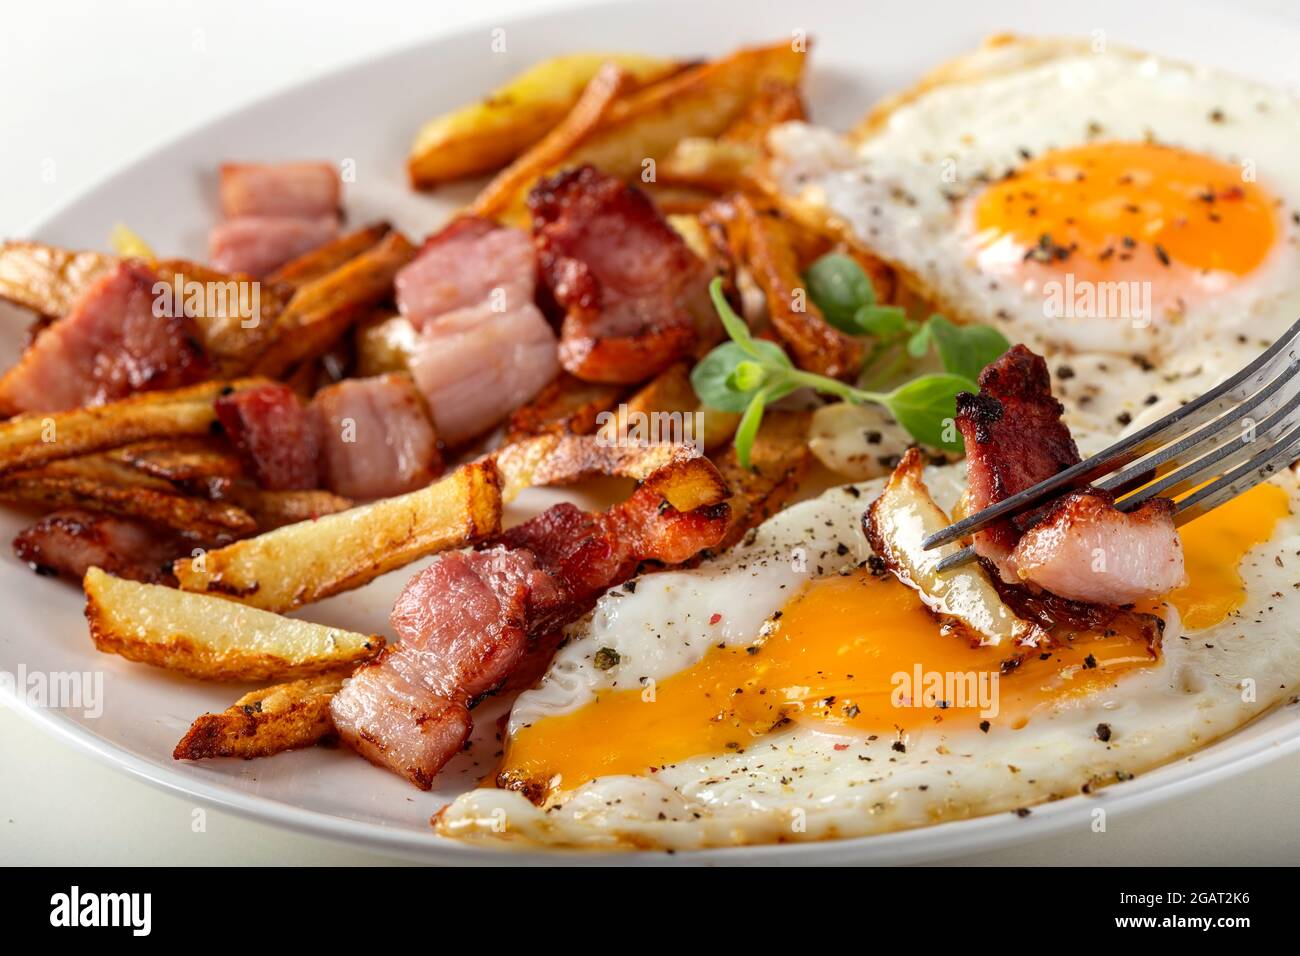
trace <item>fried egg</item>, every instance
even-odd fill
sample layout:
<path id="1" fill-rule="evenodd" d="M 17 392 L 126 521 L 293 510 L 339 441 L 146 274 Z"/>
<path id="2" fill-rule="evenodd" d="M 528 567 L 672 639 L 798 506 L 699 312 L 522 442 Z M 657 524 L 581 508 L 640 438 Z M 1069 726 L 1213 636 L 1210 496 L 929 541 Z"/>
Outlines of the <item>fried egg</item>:
<path id="1" fill-rule="evenodd" d="M 913 591 L 878 566 L 861 530 L 862 513 L 882 488 L 879 481 L 835 488 L 771 517 L 737 547 L 692 569 L 644 575 L 602 597 L 590 616 L 575 624 L 540 684 L 518 697 L 509 715 L 502 763 L 495 782 L 460 796 L 434 819 L 440 833 L 463 839 L 593 848 L 690 848 L 866 835 L 1025 807 L 1124 780 L 1212 741 L 1294 693 L 1300 673 L 1295 562 L 1300 551 L 1300 488 L 1290 471 L 1182 529 L 1190 581 L 1159 610 L 1166 624 L 1159 652 L 1126 631 L 1081 632 L 1063 646 L 1034 653 L 1008 671 L 1009 647 L 971 642 L 944 629 Z M 950 509 L 964 486 L 963 465 L 927 468 L 925 481 L 941 506 Z"/>
<path id="2" fill-rule="evenodd" d="M 787 124 L 771 133 L 774 184 L 794 201 L 833 216 L 899 270 L 914 293 L 952 318 L 989 324 L 1046 356 L 1058 375 L 1058 392 L 1076 416 L 1070 423 L 1117 431 L 1157 404 L 1163 413 L 1237 370 L 1300 317 L 1300 173 L 1290 145 L 1300 139 L 1300 101 L 1292 94 L 1198 67 L 1083 42 L 1000 37 L 877 108 L 850 138 L 803 124 Z"/>

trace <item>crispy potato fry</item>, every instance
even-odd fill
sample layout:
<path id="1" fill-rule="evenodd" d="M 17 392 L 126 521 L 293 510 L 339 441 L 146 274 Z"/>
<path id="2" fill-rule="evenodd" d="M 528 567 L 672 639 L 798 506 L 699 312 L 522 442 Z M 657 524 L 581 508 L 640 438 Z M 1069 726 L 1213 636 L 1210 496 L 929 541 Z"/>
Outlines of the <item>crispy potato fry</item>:
<path id="1" fill-rule="evenodd" d="M 194 558 L 180 559 L 172 568 L 184 590 L 223 595 L 252 606 L 273 611 L 286 611 L 365 584 L 386 572 L 437 552 L 465 546 L 500 532 L 501 519 L 501 481 L 496 467 L 491 461 L 468 464 L 439 481 L 417 491 L 280 528 Z"/>
<path id="2" fill-rule="evenodd" d="M 812 457 L 806 444 L 809 416 L 806 412 L 769 411 L 765 417 L 751 449 L 751 470 L 741 467 L 732 448 L 716 458 L 719 471 L 734 493 L 730 500 L 731 516 L 727 534 L 718 550 L 734 545 L 749 531 L 777 512 L 797 490 L 811 463 Z"/>
<path id="3" fill-rule="evenodd" d="M 350 499 L 322 490 L 268 490 L 242 483 L 233 485 L 222 492 L 224 499 L 247 511 L 253 518 L 260 533 L 288 525 L 317 519 L 323 516 L 348 510 L 355 505 Z"/>
<path id="4" fill-rule="evenodd" d="M 609 62 L 599 68 L 567 115 L 540 140 L 492 180 L 471 204 L 470 211 L 476 215 L 492 218 L 510 210 L 511 204 L 546 172 L 561 163 L 603 123 L 618 98 L 630 88 L 631 78 L 617 63 Z"/>
<path id="5" fill-rule="evenodd" d="M 688 137 L 678 142 L 659 167 L 659 175 L 662 181 L 670 184 L 701 187 L 718 193 L 745 188 L 748 172 L 762 158 L 758 148 L 747 143 L 704 137 Z"/>
<path id="6" fill-rule="evenodd" d="M 393 230 L 373 246 L 327 274 L 304 285 L 297 290 L 272 330 L 270 344 L 253 365 L 258 374 L 279 378 L 296 365 L 324 354 L 344 333 L 380 300 L 390 295 L 395 274 L 415 256 L 416 250 L 402 234 Z"/>
<path id="7" fill-rule="evenodd" d="M 223 442 L 208 437 L 187 437 L 155 439 L 132 443 L 105 453 L 112 459 L 130 467 L 141 473 L 174 483 L 186 483 L 206 481 L 212 479 L 238 479 L 244 475 L 243 465 L 238 454 Z"/>
<path id="8" fill-rule="evenodd" d="M 76 300 L 88 286 L 119 263 L 118 257 L 95 252 L 76 252 L 35 242 L 9 241 L 0 244 L 0 297 L 48 317 L 59 317 L 67 313 Z"/>
<path id="9" fill-rule="evenodd" d="M 680 362 L 671 366 L 629 398 L 614 417 L 606 420 L 599 433 L 607 441 L 620 434 L 628 435 L 638 420 L 635 416 L 641 415 L 660 436 L 664 427 L 681 428 L 683 436 L 691 440 L 700 439 L 706 452 L 711 451 L 729 440 L 738 424 L 741 415 L 707 408 L 701 404 L 690 381 L 690 362 Z M 693 416 L 689 419 L 659 418 L 657 425 L 655 416 Z"/>
<path id="10" fill-rule="evenodd" d="M 807 114 L 798 86 L 794 84 L 777 81 L 765 81 L 741 113 L 723 133 L 720 138 L 728 142 L 747 144 L 761 149 L 765 148 L 767 135 L 773 126 L 786 122 L 807 119 Z"/>
<path id="11" fill-rule="evenodd" d="M 503 447 L 491 455 L 501 473 L 503 501 L 510 502 L 525 487 L 571 484 L 595 476 L 627 477 L 655 487 L 674 508 L 684 512 L 726 499 L 727 489 L 711 464 L 680 469 L 674 467 L 687 461 L 701 460 L 699 451 L 690 445 L 679 443 L 634 443 L 626 441 L 608 442 L 592 436 L 542 435 Z"/>
<path id="12" fill-rule="evenodd" d="M 382 309 L 375 311 L 371 317 L 361 321 L 356 330 L 354 345 L 358 376 L 364 377 L 407 370 L 410 356 L 414 350 L 418 335 L 416 329 L 406 317 Z"/>
<path id="13" fill-rule="evenodd" d="M 98 568 L 90 568 L 83 579 L 90 635 L 99 650 L 207 680 L 282 680 L 309 676 L 364 662 L 379 654 L 385 643 L 382 637 L 357 633 L 285 617 L 228 600 L 113 577 Z"/>
<path id="14" fill-rule="evenodd" d="M 252 516 L 233 504 L 182 495 L 168 482 L 153 478 L 104 455 L 55 461 L 34 469 L 10 472 L 0 477 L 0 501 L 41 506 L 47 509 L 81 508 L 140 519 L 184 533 L 205 542 L 223 542 L 255 532 L 258 528 Z"/>
<path id="15" fill-rule="evenodd" d="M 589 163 L 604 172 L 636 182 L 651 193 L 664 212 L 694 212 L 708 203 L 712 193 L 642 181 L 647 162 L 662 163 L 681 139 L 689 137 L 718 137 L 735 121 L 763 85 L 773 81 L 797 86 L 803 69 L 805 53 L 795 51 L 788 41 L 766 47 L 741 50 L 724 58 L 688 68 L 617 100 L 607 111 L 599 127 L 547 169 L 537 169 L 537 175 L 520 185 L 512 198 L 495 203 L 501 218 L 517 223 L 526 219 L 524 199 L 538 178 L 555 170 Z"/>
<path id="16" fill-rule="evenodd" d="M 770 46 L 741 50 L 721 59 L 693 67 L 620 100 L 602 128 L 565 161 L 567 166 L 589 163 L 610 174 L 631 178 L 639 176 L 646 158 L 661 162 L 681 139 L 688 137 L 717 137 L 741 116 L 747 105 L 765 84 L 776 81 L 796 87 L 804 69 L 805 56 L 787 40 Z"/>
<path id="17" fill-rule="evenodd" d="M 295 289 L 328 274 L 380 242 L 393 229 L 388 222 L 377 222 L 341 236 L 284 264 L 265 277 L 265 281 L 277 285 L 284 285 Z"/>
<path id="18" fill-rule="evenodd" d="M 213 401 L 223 389 L 257 384 L 257 380 L 243 380 L 231 383 L 211 382 L 174 390 L 147 392 L 114 403 L 62 412 L 28 414 L 0 422 L 0 473 L 151 438 L 208 435 L 215 419 Z"/>
<path id="19" fill-rule="evenodd" d="M 675 61 L 639 55 L 587 53 L 557 57 L 537 64 L 479 102 L 434 119 L 418 132 L 408 160 L 408 173 L 413 187 L 424 190 L 443 182 L 486 173 L 506 165 L 548 133 L 571 110 L 602 65 L 610 61 L 619 65 L 638 86 L 652 83 L 676 72 L 682 65 Z"/>
<path id="20" fill-rule="evenodd" d="M 263 688 L 240 697 L 231 707 L 219 714 L 207 713 L 196 719 L 174 750 L 173 759 L 192 760 L 216 757 L 236 757 L 251 759 L 313 745 L 335 733 L 328 703 L 342 686 L 345 674 L 326 674 Z"/>
<path id="21" fill-rule="evenodd" d="M 744 237 L 745 263 L 764 294 L 773 327 L 789 349 L 797 366 L 821 374 L 846 380 L 860 372 L 864 356 L 864 342 L 839 331 L 828 323 L 803 289 L 799 256 L 788 224 L 768 210 L 760 210 L 747 196 L 736 196 L 733 201 Z"/>
<path id="22" fill-rule="evenodd" d="M 535 398 L 515 411 L 509 420 L 506 436 L 507 444 L 542 434 L 589 434 L 597 428 L 597 415 L 614 407 L 627 392 L 626 386 L 604 383 L 588 383 L 562 370 Z"/>
<path id="23" fill-rule="evenodd" d="M 173 287 L 173 311 L 179 312 L 182 305 L 195 324 L 200 342 L 208 356 L 216 363 L 217 377 L 230 378 L 246 373 L 269 341 L 272 330 L 287 306 L 289 291 L 247 275 L 222 273 L 203 264 L 181 259 L 168 259 L 152 264 L 160 280 Z M 202 299 L 187 287 L 189 283 L 198 283 L 202 293 Z"/>

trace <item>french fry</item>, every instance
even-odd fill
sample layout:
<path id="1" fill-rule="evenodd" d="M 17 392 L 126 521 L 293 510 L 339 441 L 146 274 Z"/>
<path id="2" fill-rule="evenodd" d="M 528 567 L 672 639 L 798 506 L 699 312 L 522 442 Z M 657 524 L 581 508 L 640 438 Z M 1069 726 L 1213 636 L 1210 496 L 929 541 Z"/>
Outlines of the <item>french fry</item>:
<path id="1" fill-rule="evenodd" d="M 598 414 L 614 407 L 627 392 L 627 386 L 604 383 L 588 383 L 562 370 L 535 398 L 515 411 L 509 421 L 506 437 L 508 443 L 543 434 L 587 434 L 596 430 Z"/>
<path id="2" fill-rule="evenodd" d="M 694 465 L 681 471 L 674 466 L 692 460 L 700 460 L 700 451 L 684 443 L 635 443 L 627 441 L 608 442 L 592 436 L 542 435 L 503 447 L 491 455 L 501 473 L 503 501 L 510 502 L 525 487 L 571 484 L 595 476 L 627 477 L 655 487 L 672 506 L 681 512 L 723 501 L 729 492 L 710 464 L 706 469 Z"/>
<path id="3" fill-rule="evenodd" d="M 118 264 L 118 257 L 95 252 L 76 252 L 35 242 L 8 241 L 0 244 L 0 297 L 48 317 L 59 317 L 67 313 L 87 287 Z"/>
<path id="4" fill-rule="evenodd" d="M 149 476 L 104 456 L 56 460 L 37 469 L 10 472 L 0 477 L 0 501 L 41 506 L 47 509 L 83 508 L 128 517 L 139 518 L 209 542 L 226 541 L 255 532 L 258 528 L 251 515 L 234 504 L 181 495 L 170 483 Z"/>
<path id="5" fill-rule="evenodd" d="M 426 190 L 440 183 L 486 173 L 504 166 L 545 136 L 569 112 L 603 64 L 614 61 L 639 85 L 650 84 L 682 68 L 676 61 L 638 55 L 587 53 L 557 57 L 537 64 L 479 102 L 431 120 L 418 132 L 408 160 L 408 173 L 413 187 Z"/>
<path id="6" fill-rule="evenodd" d="M 517 222 L 525 220 L 525 197 L 538 178 L 561 168 L 590 164 L 604 172 L 653 188 L 656 201 L 667 213 L 697 211 L 713 197 L 709 192 L 692 193 L 677 186 L 661 187 L 641 175 L 652 165 L 662 164 L 680 140 L 690 137 L 718 137 L 735 121 L 764 84 L 772 82 L 798 85 L 806 57 L 788 41 L 766 47 L 741 50 L 721 59 L 688 68 L 618 99 L 604 114 L 598 128 L 581 138 L 581 142 L 546 169 L 540 169 L 529 181 L 520 183 L 512 197 L 494 202 L 500 218 Z"/>
<path id="7" fill-rule="evenodd" d="M 718 470 L 733 492 L 730 502 L 730 524 L 719 550 L 729 547 L 741 540 L 748 531 L 776 513 L 797 490 L 812 461 L 806 441 L 809 417 L 805 412 L 768 411 L 751 448 L 751 469 L 741 467 L 732 448 L 716 458 Z"/>
<path id="8" fill-rule="evenodd" d="M 864 356 L 863 342 L 840 331 L 827 322 L 817 307 L 806 295 L 796 296 L 803 287 L 799 256 L 789 226 L 775 215 L 763 214 L 747 196 L 739 195 L 733 199 L 743 237 L 746 264 L 765 297 L 771 322 L 775 330 L 788 347 L 797 366 L 820 374 L 840 378 L 848 378 L 859 373 Z"/>
<path id="9" fill-rule="evenodd" d="M 326 674 L 263 688 L 240 697 L 231 707 L 218 714 L 208 713 L 197 718 L 174 749 L 173 758 L 177 760 L 193 760 L 217 757 L 257 758 L 312 745 L 332 735 L 334 731 L 329 706 L 331 698 L 342 686 L 345 674 Z"/>
<path id="10" fill-rule="evenodd" d="M 658 169 L 662 182 L 685 186 L 696 186 L 720 193 L 744 188 L 750 170 L 762 158 L 758 148 L 747 143 L 704 137 L 688 137 L 678 142 Z"/>
<path id="11" fill-rule="evenodd" d="M 217 377 L 230 378 L 246 373 L 270 340 L 271 333 L 288 303 L 288 290 L 246 275 L 222 273 L 203 264 L 181 259 L 170 259 L 153 263 L 159 280 L 179 291 L 173 293 L 173 311 L 178 314 L 183 307 L 194 323 L 203 349 L 216 365 Z M 188 289 L 201 290 L 202 302 L 190 300 Z"/>
<path id="12" fill-rule="evenodd" d="M 259 531 L 265 532 L 288 525 L 317 519 L 323 516 L 348 510 L 355 505 L 350 499 L 322 490 L 266 490 L 251 485 L 235 484 L 223 492 L 223 498 L 243 509 L 251 515 Z"/>
<path id="13" fill-rule="evenodd" d="M 393 230 L 373 246 L 327 274 L 304 285 L 297 290 L 272 331 L 270 344 L 253 365 L 258 374 L 278 378 L 300 363 L 320 356 L 377 302 L 391 293 L 394 275 L 415 256 L 416 250 L 402 234 Z"/>
<path id="14" fill-rule="evenodd" d="M 606 421 L 599 434 L 606 440 L 612 440 L 616 434 L 627 434 L 638 414 L 654 424 L 655 416 L 681 416 L 683 432 L 686 428 L 685 421 L 690 420 L 690 438 L 701 442 L 706 452 L 715 449 L 730 439 L 738 424 L 740 415 L 707 408 L 701 404 L 690 381 L 690 363 L 682 362 L 669 367 L 631 396 L 615 417 Z M 677 419 L 668 419 L 671 425 Z M 702 421 L 702 428 L 696 424 Z"/>
<path id="15" fill-rule="evenodd" d="M 606 118 L 617 99 L 630 87 L 631 77 L 616 63 L 610 61 L 599 68 L 567 115 L 537 143 L 494 178 L 469 207 L 474 214 L 490 218 L 498 216 L 509 210 L 513 202 L 548 170 L 558 165 L 597 129 Z"/>
<path id="16" fill-rule="evenodd" d="M 275 285 L 284 285 L 295 289 L 326 275 L 380 242 L 391 230 L 391 225 L 386 222 L 379 222 L 349 233 L 289 261 L 266 276 L 265 281 Z"/>
<path id="17" fill-rule="evenodd" d="M 113 577 L 98 568 L 90 568 L 83 579 L 90 636 L 99 650 L 207 680 L 280 680 L 305 677 L 364 662 L 380 654 L 385 639 L 284 617 L 217 597 L 198 595 L 159 585 L 146 584 Z"/>
<path id="18" fill-rule="evenodd" d="M 220 479 L 234 480 L 243 476 L 244 470 L 239 455 L 224 443 L 205 437 L 185 437 L 147 440 L 120 447 L 106 453 L 112 459 L 141 473 L 173 483 L 188 483 Z"/>
<path id="19" fill-rule="evenodd" d="M 365 377 L 400 371 L 406 371 L 418 337 L 416 329 L 407 318 L 384 309 L 377 309 L 367 318 L 358 323 L 354 340 L 354 349 L 357 366 L 356 375 Z"/>
<path id="20" fill-rule="evenodd" d="M 211 382 L 174 390 L 147 392 L 114 403 L 62 412 L 28 414 L 0 422 L 0 473 L 152 438 L 208 435 L 216 418 L 212 403 L 223 389 L 256 384 L 256 379 L 229 383 Z"/>
<path id="21" fill-rule="evenodd" d="M 181 587 L 188 591 L 222 595 L 251 606 L 271 611 L 289 610 L 362 585 L 391 570 L 440 551 L 469 545 L 499 532 L 501 520 L 501 481 L 495 465 L 488 461 L 468 464 L 440 481 L 410 493 L 273 530 L 174 564 L 173 570 Z"/>

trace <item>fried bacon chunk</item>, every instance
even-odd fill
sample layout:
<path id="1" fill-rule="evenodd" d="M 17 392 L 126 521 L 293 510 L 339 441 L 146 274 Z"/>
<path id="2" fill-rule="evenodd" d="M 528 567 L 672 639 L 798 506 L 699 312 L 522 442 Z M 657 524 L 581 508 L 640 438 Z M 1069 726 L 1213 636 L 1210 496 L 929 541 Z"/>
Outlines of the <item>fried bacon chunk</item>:
<path id="1" fill-rule="evenodd" d="M 691 307 L 701 298 L 708 271 L 644 193 L 587 165 L 558 174 L 540 182 L 528 197 L 543 278 L 557 305 L 563 310 L 559 358 L 564 368 L 579 378 L 592 382 L 633 383 L 645 380 L 689 353 L 697 337 Z"/>
<path id="2" fill-rule="evenodd" d="M 138 521 L 82 510 L 74 509 L 51 513 L 18 534 L 13 541 L 15 555 L 39 574 L 58 574 L 79 582 L 89 567 L 97 566 L 115 576 L 150 583 L 174 583 L 169 570 L 170 562 L 179 555 L 188 553 L 189 545 L 174 534 Z"/>
<path id="3" fill-rule="evenodd" d="M 217 417 L 225 432 L 242 456 L 250 472 L 261 487 L 272 490 L 308 489 L 317 487 L 319 481 L 318 442 L 315 426 L 305 407 L 294 391 L 283 383 L 268 383 L 219 395 L 214 404 Z"/>
<path id="4" fill-rule="evenodd" d="M 339 221 L 335 215 L 308 218 L 292 216 L 241 216 L 213 226 L 209 234 L 209 262 L 215 269 L 232 274 L 240 273 L 261 277 L 298 257 L 339 237 Z"/>
<path id="5" fill-rule="evenodd" d="M 244 216 L 293 216 L 307 218 L 336 215 L 340 207 L 341 184 L 338 173 L 331 164 L 323 162 L 291 162 L 275 164 L 255 163 L 224 163 L 220 170 L 220 196 L 223 214 L 228 219 Z"/>
<path id="6" fill-rule="evenodd" d="M 17 363 L 0 377 L 0 415 L 63 410 L 118 400 L 140 391 L 175 388 L 207 379 L 212 368 L 200 345 L 197 330 L 190 317 L 157 307 L 158 299 L 153 290 L 160 277 L 152 270 L 136 262 L 121 262 L 90 285 L 67 314 L 43 329 Z"/>
<path id="7" fill-rule="evenodd" d="M 1183 549 L 1173 521 L 1173 502 L 1155 497 L 1128 514 L 1117 509 L 1108 495 L 1092 491 L 1070 493 L 1056 502 L 1045 518 L 1024 533 L 1010 556 L 1019 578 L 1067 599 L 1102 604 L 1121 605 L 1157 597 L 1186 583 Z"/>
<path id="8" fill-rule="evenodd" d="M 473 726 L 468 708 L 480 697 L 498 688 L 526 656 L 531 641 L 550 635 L 588 610 L 602 591 L 629 578 L 645 560 L 680 561 L 718 543 L 727 528 L 727 507 L 724 503 L 681 514 L 646 486 L 624 503 L 601 514 L 589 514 L 564 503 L 503 534 L 497 541 L 477 552 L 445 554 L 412 579 L 396 603 L 391 620 L 400 640 L 355 674 L 331 702 L 332 717 L 343 741 L 376 764 L 391 770 L 427 790 L 436 774 L 463 746 Z"/>
<path id="9" fill-rule="evenodd" d="M 980 394 L 958 394 L 956 423 L 965 441 L 968 469 L 967 513 L 972 513 L 1018 493 L 1080 461 L 1076 445 L 1061 417 L 1064 408 L 1052 395 L 1048 370 L 1044 359 L 1018 344 L 984 369 L 979 378 Z M 1013 520 L 999 522 L 975 534 L 974 545 L 978 554 L 990 562 L 1008 583 L 1019 582 L 1011 556 L 1023 529 Z"/>

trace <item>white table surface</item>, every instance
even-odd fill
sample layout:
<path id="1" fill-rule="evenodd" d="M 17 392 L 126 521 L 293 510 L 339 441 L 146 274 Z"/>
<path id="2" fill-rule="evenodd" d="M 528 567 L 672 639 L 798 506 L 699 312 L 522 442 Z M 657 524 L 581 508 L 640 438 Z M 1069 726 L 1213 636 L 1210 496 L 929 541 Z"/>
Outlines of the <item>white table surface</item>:
<path id="1" fill-rule="evenodd" d="M 0 31 L 0 96 L 0 237 L 18 237 L 36 219 L 157 144 L 261 95 L 351 62 L 471 23 L 503 21 L 516 12 L 567 5 L 567 0 L 478 0 L 473 3 L 316 0 L 312 4 L 240 0 L 177 2 L 45 2 L 7 5 L 4 31 Z M 248 821 L 163 792 L 119 773 L 0 706 L 0 864 L 382 864 L 401 860 Z M 1294 754 L 1240 779 L 1223 782 L 1145 812 L 1113 816 L 1106 833 L 1073 833 L 952 862 L 1026 865 L 1137 864 L 1149 865 L 1292 864 L 1300 857 L 1295 795 L 1300 792 L 1300 754 Z M 148 97 L 149 109 L 120 110 L 109 105 L 118 97 Z M 1289 0 L 1254 0 L 1250 5 L 1285 12 Z M 195 814 L 205 815 L 202 832 L 195 832 Z"/>

